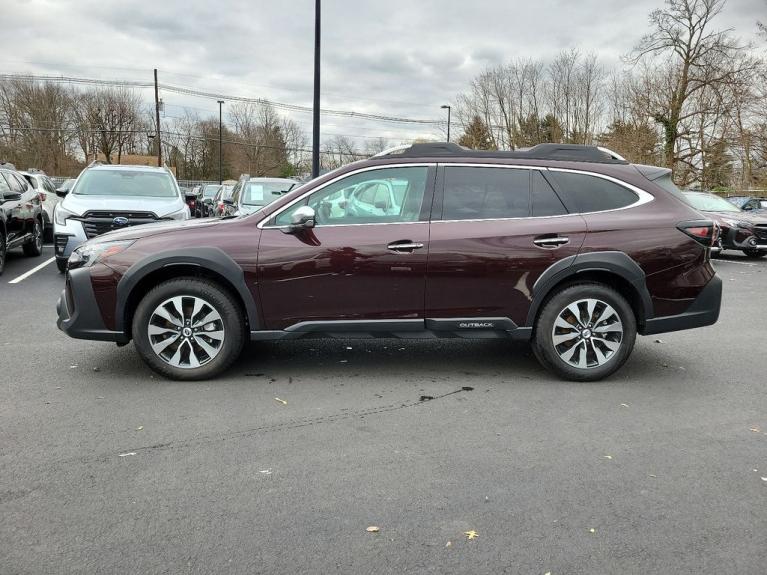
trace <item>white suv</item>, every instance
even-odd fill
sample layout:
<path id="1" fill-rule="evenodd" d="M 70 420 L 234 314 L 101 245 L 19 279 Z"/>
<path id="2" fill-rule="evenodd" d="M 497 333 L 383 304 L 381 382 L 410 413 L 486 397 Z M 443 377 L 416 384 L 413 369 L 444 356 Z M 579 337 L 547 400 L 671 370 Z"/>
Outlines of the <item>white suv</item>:
<path id="1" fill-rule="evenodd" d="M 54 240 L 57 265 L 62 274 L 66 269 L 67 260 L 72 251 L 87 240 L 107 232 L 132 226 L 170 220 L 186 220 L 190 218 L 190 211 L 172 173 L 166 168 L 142 166 L 114 165 L 93 163 L 80 174 L 70 192 L 62 191 L 56 193 L 65 198 L 56 207 L 54 214 Z"/>
<path id="2" fill-rule="evenodd" d="M 18 171 L 39 194 L 43 210 L 44 222 L 44 236 L 47 242 L 52 239 L 53 221 L 53 214 L 55 207 L 59 200 L 57 196 L 56 188 L 51 180 L 42 170 L 30 169 L 28 171 Z"/>

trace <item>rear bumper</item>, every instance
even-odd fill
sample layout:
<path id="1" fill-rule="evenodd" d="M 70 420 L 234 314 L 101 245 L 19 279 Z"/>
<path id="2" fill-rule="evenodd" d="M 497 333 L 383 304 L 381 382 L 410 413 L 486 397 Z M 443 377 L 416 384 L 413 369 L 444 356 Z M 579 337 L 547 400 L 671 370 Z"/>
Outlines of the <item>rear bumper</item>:
<path id="1" fill-rule="evenodd" d="M 129 339 L 124 333 L 108 330 L 105 325 L 95 298 L 91 282 L 89 268 L 81 268 L 67 272 L 66 283 L 57 304 L 57 312 L 58 316 L 57 327 L 73 338 L 115 342 L 123 344 L 128 343 Z"/>
<path id="2" fill-rule="evenodd" d="M 717 322 L 720 313 L 722 289 L 722 281 L 718 276 L 714 276 L 705 286 L 698 296 L 684 313 L 678 315 L 655 318 L 646 320 L 644 328 L 639 332 L 643 335 L 650 335 L 660 333 L 684 330 L 711 325 Z"/>

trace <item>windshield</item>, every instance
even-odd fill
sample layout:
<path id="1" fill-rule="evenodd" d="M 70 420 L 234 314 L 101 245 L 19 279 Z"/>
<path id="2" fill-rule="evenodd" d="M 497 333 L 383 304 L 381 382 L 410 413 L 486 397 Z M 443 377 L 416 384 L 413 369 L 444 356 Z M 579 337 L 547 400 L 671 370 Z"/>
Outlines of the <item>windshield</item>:
<path id="1" fill-rule="evenodd" d="M 695 208 L 701 211 L 724 212 L 741 212 L 740 208 L 720 197 L 710 193 L 692 192 L 688 192 L 684 194 L 687 201 Z"/>
<path id="2" fill-rule="evenodd" d="M 81 175 L 72 193 L 76 195 L 136 196 L 143 197 L 178 197 L 178 192 L 172 177 L 168 173 L 158 172 L 147 172 L 135 170 L 96 170 L 87 171 Z"/>
<path id="3" fill-rule="evenodd" d="M 220 187 L 219 185 L 206 185 L 203 191 L 203 197 L 207 198 L 211 198 L 215 196 L 218 191 Z"/>
<path id="4" fill-rule="evenodd" d="M 252 206 L 264 206 L 275 200 L 283 194 L 288 192 L 295 186 L 295 182 L 258 182 L 250 181 L 247 185 L 242 196 L 242 204 Z"/>

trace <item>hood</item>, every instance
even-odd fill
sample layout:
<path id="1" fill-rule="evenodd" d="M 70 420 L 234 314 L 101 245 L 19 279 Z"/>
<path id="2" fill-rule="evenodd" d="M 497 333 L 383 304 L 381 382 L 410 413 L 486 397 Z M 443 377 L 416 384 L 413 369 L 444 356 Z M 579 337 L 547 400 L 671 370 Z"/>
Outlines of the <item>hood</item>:
<path id="1" fill-rule="evenodd" d="M 135 240 L 181 229 L 210 227 L 229 223 L 235 219 L 194 219 L 177 221 L 172 220 L 126 227 L 121 229 L 105 233 L 89 240 L 87 243 L 94 244 L 108 241 L 131 240 Z"/>
<path id="2" fill-rule="evenodd" d="M 756 225 L 767 225 L 767 215 L 760 213 L 753 213 L 744 211 L 742 212 L 728 212 L 704 211 L 703 214 L 709 216 L 718 220 L 724 218 L 732 220 L 744 221 Z"/>
<path id="3" fill-rule="evenodd" d="M 69 193 L 62 201 L 62 207 L 81 216 L 89 211 L 135 211 L 152 212 L 158 217 L 163 217 L 184 208 L 185 202 L 182 197 L 145 197 L 127 196 L 123 197 L 117 196 L 77 195 Z"/>

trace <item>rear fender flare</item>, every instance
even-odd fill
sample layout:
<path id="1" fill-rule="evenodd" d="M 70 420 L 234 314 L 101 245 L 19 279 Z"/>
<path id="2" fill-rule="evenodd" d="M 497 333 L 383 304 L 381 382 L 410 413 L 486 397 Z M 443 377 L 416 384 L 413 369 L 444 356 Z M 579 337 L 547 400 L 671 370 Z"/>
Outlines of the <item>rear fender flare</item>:
<path id="1" fill-rule="evenodd" d="M 588 272 L 605 272 L 618 276 L 630 284 L 636 293 L 639 303 L 640 323 L 654 316 L 652 300 L 646 286 L 646 277 L 644 272 L 634 260 L 624 252 L 614 251 L 601 251 L 577 254 L 561 260 L 553 264 L 543 272 L 534 285 L 532 291 L 532 302 L 528 313 L 526 326 L 533 327 L 541 306 L 556 285 L 565 280 L 571 279 L 577 280 L 579 275 Z"/>
<path id="2" fill-rule="evenodd" d="M 234 287 L 245 306 L 251 331 L 258 328 L 259 322 L 256 304 L 251 293 L 247 287 L 242 268 L 227 254 L 218 248 L 210 247 L 197 247 L 162 252 L 145 257 L 132 265 L 118 283 L 116 294 L 116 302 L 115 327 L 117 331 L 125 331 L 126 308 L 130 295 L 142 279 L 148 275 L 160 269 L 175 266 L 195 266 L 212 271 L 225 278 Z"/>

